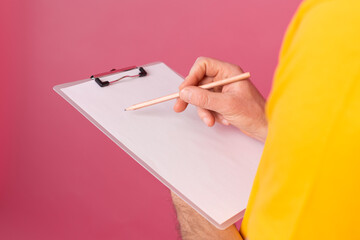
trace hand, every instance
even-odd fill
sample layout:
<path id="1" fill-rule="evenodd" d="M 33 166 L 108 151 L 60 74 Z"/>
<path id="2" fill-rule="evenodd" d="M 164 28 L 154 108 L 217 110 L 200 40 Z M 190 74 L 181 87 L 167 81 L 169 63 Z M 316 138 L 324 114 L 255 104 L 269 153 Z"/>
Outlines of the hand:
<path id="1" fill-rule="evenodd" d="M 180 233 L 183 239 L 194 240 L 200 240 L 204 239 L 209 240 L 243 240 L 235 225 L 231 225 L 231 226 L 224 230 L 220 230 L 215 227 L 204 218 L 191 207 L 176 195 L 175 193 L 171 192 L 171 196 L 173 201 L 176 212 L 177 217 L 179 224 Z"/>
<path id="2" fill-rule="evenodd" d="M 222 87 L 215 88 L 211 91 L 202 89 L 195 86 L 205 84 L 211 82 L 220 80 L 243 73 L 243 71 L 239 66 L 232 64 L 209 58 L 200 57 L 195 62 L 184 82 L 179 87 L 180 93 L 180 97 L 174 106 L 174 111 L 181 112 L 185 110 L 188 103 L 192 104 L 198 107 L 198 114 L 205 124 L 210 127 L 214 125 L 216 121 L 225 125 L 233 125 L 249 136 L 264 142 L 267 135 L 267 122 L 265 114 L 265 99 L 251 82 L 250 79 L 244 80 L 226 85 Z"/>

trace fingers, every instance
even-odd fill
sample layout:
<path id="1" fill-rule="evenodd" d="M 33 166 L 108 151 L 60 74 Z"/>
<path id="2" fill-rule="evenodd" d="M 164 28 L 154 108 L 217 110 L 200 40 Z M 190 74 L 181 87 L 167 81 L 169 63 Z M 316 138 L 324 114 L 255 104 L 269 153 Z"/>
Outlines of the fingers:
<path id="1" fill-rule="evenodd" d="M 198 107 L 197 110 L 199 116 L 202 120 L 207 126 L 212 127 L 215 123 L 215 118 L 213 114 L 208 110 L 201 108 Z"/>
<path id="2" fill-rule="evenodd" d="M 179 98 L 178 98 L 173 108 L 175 112 L 181 112 L 185 110 L 188 104 L 188 103 L 185 102 Z M 213 81 L 213 78 L 207 77 L 205 77 L 197 84 L 201 85 L 209 83 Z M 181 87 L 180 91 L 182 89 Z"/>
<path id="3" fill-rule="evenodd" d="M 181 112 L 185 110 L 188 104 L 188 103 L 185 102 L 179 98 L 178 98 L 173 108 L 175 112 Z"/>
<path id="4" fill-rule="evenodd" d="M 238 66 L 220 61 L 215 59 L 203 57 L 199 57 L 195 62 L 190 71 L 188 76 L 186 77 L 184 81 L 179 87 L 180 92 L 184 88 L 188 86 L 196 86 L 200 84 L 204 84 L 208 82 L 215 81 L 216 77 L 218 77 L 220 72 L 224 72 L 224 69 L 229 69 L 226 72 L 225 77 L 228 75 L 235 75 L 242 71 Z M 181 99 L 178 99 L 173 107 L 175 112 L 181 112 L 185 110 L 187 106 L 187 103 Z M 218 87 L 212 90 L 219 93 L 222 89 L 222 87 Z"/>
<path id="5" fill-rule="evenodd" d="M 188 87 L 187 87 L 180 91 L 180 99 L 195 106 L 209 110 L 221 113 L 226 109 L 229 103 L 229 100 L 227 95 L 220 93 L 216 92 L 212 92 L 198 87 L 192 86 Z"/>
<path id="6" fill-rule="evenodd" d="M 224 118 L 224 116 L 218 113 L 214 113 L 213 115 L 215 116 L 215 120 L 220 123 L 224 125 L 228 126 L 230 125 L 229 121 Z"/>
<path id="7" fill-rule="evenodd" d="M 229 126 L 230 124 L 221 114 L 214 112 L 198 107 L 197 110 L 199 116 L 205 124 L 209 127 L 211 127 L 215 125 L 215 122 L 217 122 L 224 125 Z"/>
<path id="8" fill-rule="evenodd" d="M 197 85 L 205 77 L 215 77 L 218 73 L 222 62 L 211 58 L 199 57 L 195 62 L 190 71 L 188 76 L 186 77 L 184 82 L 181 84 L 179 88 L 180 90 L 186 86 Z"/>

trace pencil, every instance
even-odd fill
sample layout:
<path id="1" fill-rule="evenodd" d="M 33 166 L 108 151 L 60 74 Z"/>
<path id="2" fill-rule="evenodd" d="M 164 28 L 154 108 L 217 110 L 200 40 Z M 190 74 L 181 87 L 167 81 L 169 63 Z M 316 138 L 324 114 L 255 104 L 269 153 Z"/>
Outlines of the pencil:
<path id="1" fill-rule="evenodd" d="M 198 87 L 205 89 L 210 89 L 218 86 L 222 86 L 239 81 L 247 79 L 250 77 L 250 74 L 251 73 L 247 72 L 245 73 L 228 78 L 221 80 L 213 82 L 199 86 Z M 149 106 L 163 102 L 174 99 L 179 98 L 179 92 L 175 93 L 158 98 L 154 99 L 144 102 L 133 105 L 125 109 L 125 111 L 135 110 Z"/>

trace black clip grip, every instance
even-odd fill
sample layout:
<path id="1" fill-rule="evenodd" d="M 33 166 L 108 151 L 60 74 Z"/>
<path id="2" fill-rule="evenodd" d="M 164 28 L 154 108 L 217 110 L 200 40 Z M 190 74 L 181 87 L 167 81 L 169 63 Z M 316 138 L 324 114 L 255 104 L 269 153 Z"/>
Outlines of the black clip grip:
<path id="1" fill-rule="evenodd" d="M 139 68 L 140 74 L 139 72 L 139 77 L 142 77 L 147 75 L 147 72 L 143 69 L 145 68 L 141 67 Z"/>
<path id="2" fill-rule="evenodd" d="M 98 78 L 95 78 L 95 82 L 101 87 L 104 87 L 110 85 L 110 82 L 108 81 L 102 81 Z"/>
<path id="3" fill-rule="evenodd" d="M 131 67 L 129 67 L 121 69 L 113 69 L 108 72 L 100 73 L 101 74 L 92 75 L 90 78 L 92 79 L 101 87 L 109 86 L 111 84 L 121 80 L 121 79 L 129 77 L 129 78 L 138 77 L 143 77 L 147 75 L 147 73 L 143 67 L 139 67 L 133 66 Z M 103 81 L 99 78 L 102 77 L 103 77 L 111 75 L 122 72 L 124 72 L 138 68 L 139 70 L 139 74 L 133 75 L 127 75 L 115 80 L 111 81 Z"/>

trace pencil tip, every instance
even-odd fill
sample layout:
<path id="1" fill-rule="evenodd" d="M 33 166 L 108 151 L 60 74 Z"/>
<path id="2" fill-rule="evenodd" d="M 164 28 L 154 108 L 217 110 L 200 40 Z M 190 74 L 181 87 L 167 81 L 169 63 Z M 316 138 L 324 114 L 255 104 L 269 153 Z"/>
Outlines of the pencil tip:
<path id="1" fill-rule="evenodd" d="M 124 109 L 124 111 L 127 111 L 127 109 Z"/>

